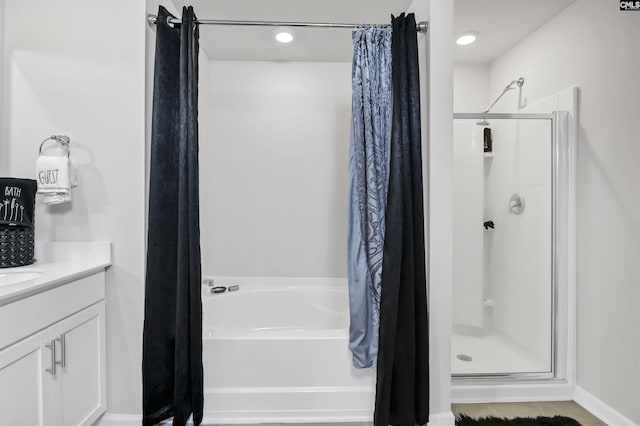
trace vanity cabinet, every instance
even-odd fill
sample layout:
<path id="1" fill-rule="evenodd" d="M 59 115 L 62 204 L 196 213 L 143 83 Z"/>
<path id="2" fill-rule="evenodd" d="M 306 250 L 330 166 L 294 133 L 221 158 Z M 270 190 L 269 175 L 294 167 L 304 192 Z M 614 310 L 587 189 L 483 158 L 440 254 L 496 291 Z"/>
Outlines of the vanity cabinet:
<path id="1" fill-rule="evenodd" d="M 41 426 L 60 426 L 91 425 L 106 409 L 106 393 L 104 271 L 96 274 L 66 283 L 52 289 L 5 305 L 0 307 L 0 383 L 0 423 L 10 425 Z"/>
<path id="2" fill-rule="evenodd" d="M 0 352 L 0 416 L 6 424 L 39 426 L 52 424 L 44 421 L 45 413 L 51 413 L 51 399 L 47 396 L 51 395 L 53 388 L 53 382 L 43 372 L 43 367 L 47 358 L 46 349 L 41 343 L 41 334 L 37 334 L 9 347 Z"/>

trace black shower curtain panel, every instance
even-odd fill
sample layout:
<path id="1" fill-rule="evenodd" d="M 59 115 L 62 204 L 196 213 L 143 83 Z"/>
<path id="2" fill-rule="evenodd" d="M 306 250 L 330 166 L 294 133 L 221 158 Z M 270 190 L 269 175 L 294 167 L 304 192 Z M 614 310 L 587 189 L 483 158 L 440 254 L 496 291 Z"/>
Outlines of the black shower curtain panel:
<path id="1" fill-rule="evenodd" d="M 202 317 L 199 210 L 197 98 L 198 66 L 198 30 L 193 8 L 183 8 L 181 25 L 170 25 L 166 19 L 172 17 L 165 8 L 160 7 L 157 17 L 153 103 L 147 257 L 145 291 L 145 312 L 143 336 L 143 425 L 154 425 L 163 420 L 173 417 L 173 426 L 184 425 L 192 413 L 194 425 L 199 425 L 203 419 Z"/>
<path id="2" fill-rule="evenodd" d="M 420 98 L 416 21 L 413 14 L 403 15 L 392 19 L 392 77 L 393 101 L 391 151 L 387 205 L 385 222 L 386 226 L 382 276 L 376 394 L 374 421 L 375 426 L 399 425 L 404 426 L 422 425 L 428 422 L 429 406 L 428 328 L 427 317 L 426 278 L 421 143 Z"/>

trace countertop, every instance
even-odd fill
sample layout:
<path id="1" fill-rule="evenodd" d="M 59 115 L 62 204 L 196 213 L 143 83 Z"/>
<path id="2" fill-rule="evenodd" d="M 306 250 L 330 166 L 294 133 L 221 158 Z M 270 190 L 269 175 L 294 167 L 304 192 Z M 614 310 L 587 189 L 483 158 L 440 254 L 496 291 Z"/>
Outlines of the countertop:
<path id="1" fill-rule="evenodd" d="M 24 281 L 11 284 L 2 284 L 2 278 L 0 277 L 0 306 L 13 302 L 56 287 L 73 280 L 81 278 L 103 270 L 111 265 L 111 242 L 36 242 L 35 253 L 36 262 L 32 265 L 9 268 L 0 268 L 0 275 L 4 273 L 27 272 L 41 272 L 40 276 Z"/>

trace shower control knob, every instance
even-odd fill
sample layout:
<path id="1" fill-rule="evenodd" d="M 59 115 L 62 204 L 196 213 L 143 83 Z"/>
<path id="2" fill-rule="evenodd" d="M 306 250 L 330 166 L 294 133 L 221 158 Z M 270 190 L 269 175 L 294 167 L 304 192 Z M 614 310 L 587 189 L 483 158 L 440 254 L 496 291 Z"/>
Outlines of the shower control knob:
<path id="1" fill-rule="evenodd" d="M 511 214 L 520 215 L 524 211 L 525 207 L 525 199 L 523 195 L 519 193 L 515 193 L 510 196 L 509 202 L 509 211 Z"/>

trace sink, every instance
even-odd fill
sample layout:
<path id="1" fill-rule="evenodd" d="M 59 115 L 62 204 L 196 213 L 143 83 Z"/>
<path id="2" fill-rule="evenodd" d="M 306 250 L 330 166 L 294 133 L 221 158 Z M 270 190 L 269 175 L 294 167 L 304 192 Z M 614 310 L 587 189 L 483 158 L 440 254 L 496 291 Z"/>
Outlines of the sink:
<path id="1" fill-rule="evenodd" d="M 44 273 L 40 271 L 4 271 L 0 270 L 0 287 L 7 285 L 15 284 L 35 279 L 41 276 Z"/>

